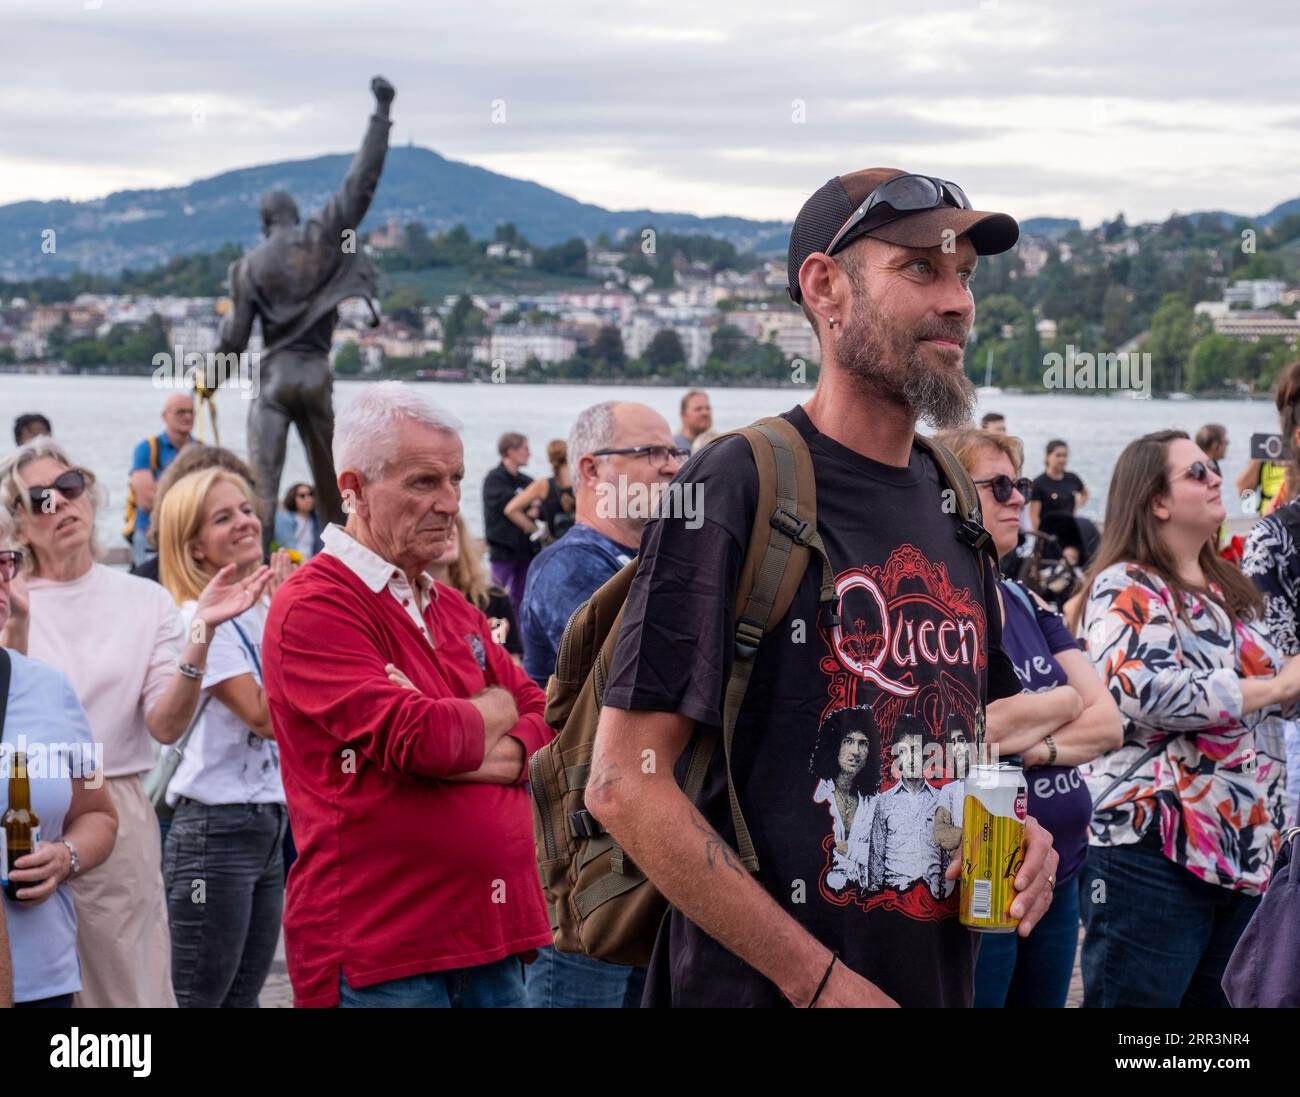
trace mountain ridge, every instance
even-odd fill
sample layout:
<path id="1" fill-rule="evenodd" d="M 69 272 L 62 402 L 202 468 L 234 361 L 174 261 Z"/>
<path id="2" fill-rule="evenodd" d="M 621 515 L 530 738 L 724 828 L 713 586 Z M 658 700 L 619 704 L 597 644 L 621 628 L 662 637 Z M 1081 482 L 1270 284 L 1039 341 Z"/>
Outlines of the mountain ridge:
<path id="1" fill-rule="evenodd" d="M 88 200 L 26 200 L 0 206 L 0 278 L 57 277 L 78 269 L 105 274 L 160 265 L 177 256 L 213 250 L 228 242 L 249 246 L 259 240 L 258 200 L 267 189 L 284 189 L 294 195 L 304 213 L 320 208 L 341 181 L 353 154 L 331 153 L 308 158 L 232 169 L 176 187 L 130 189 Z M 410 144 L 391 148 L 375 199 L 361 227 L 367 233 L 395 216 L 401 224 L 421 220 L 432 233 L 464 224 L 474 238 L 490 238 L 497 224 L 511 220 L 532 243 L 546 247 L 577 235 L 591 241 L 603 231 L 612 238 L 650 226 L 662 231 L 703 233 L 726 239 L 744 251 L 784 256 L 791 222 L 641 209 L 613 210 L 580 201 L 544 185 L 447 158 L 433 150 Z M 1023 221 L 1026 232 L 1055 236 L 1081 225 L 1076 218 L 1036 217 Z M 1244 219 L 1262 227 L 1300 208 L 1299 197 L 1278 204 L 1266 214 Z M 1241 215 L 1208 210 L 1186 216 L 1234 219 Z M 54 230 L 52 253 L 45 245 L 47 230 Z"/>

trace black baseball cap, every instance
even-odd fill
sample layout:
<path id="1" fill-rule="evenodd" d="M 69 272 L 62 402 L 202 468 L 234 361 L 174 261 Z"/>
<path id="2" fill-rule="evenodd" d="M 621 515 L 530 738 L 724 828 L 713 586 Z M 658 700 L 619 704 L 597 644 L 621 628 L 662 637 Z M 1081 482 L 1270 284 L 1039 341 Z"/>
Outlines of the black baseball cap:
<path id="1" fill-rule="evenodd" d="M 836 244 L 837 252 L 864 236 L 872 236 L 902 246 L 924 248 L 941 246 L 947 229 L 957 236 L 967 235 L 979 255 L 998 254 L 1014 247 L 1019 237 L 1019 224 L 1007 214 L 966 209 L 945 205 L 926 210 L 898 212 L 883 202 L 875 207 Z M 804 261 L 813 253 L 824 252 L 857 209 L 877 187 L 891 178 L 912 174 L 896 168 L 871 168 L 830 179 L 805 202 L 796 219 L 791 233 L 788 256 L 788 293 L 794 302 L 801 303 L 799 272 Z"/>

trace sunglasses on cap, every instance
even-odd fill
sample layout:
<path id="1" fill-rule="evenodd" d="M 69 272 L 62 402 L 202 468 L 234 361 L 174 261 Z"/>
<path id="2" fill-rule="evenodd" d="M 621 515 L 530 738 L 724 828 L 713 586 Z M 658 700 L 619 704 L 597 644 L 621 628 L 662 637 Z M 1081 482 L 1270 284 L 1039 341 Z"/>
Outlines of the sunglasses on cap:
<path id="1" fill-rule="evenodd" d="M 20 550 L 2 550 L 0 554 L 0 577 L 7 582 L 13 581 L 20 570 L 25 554 Z"/>
<path id="2" fill-rule="evenodd" d="M 28 490 L 31 513 L 54 513 L 53 495 L 56 491 L 69 501 L 75 500 L 83 494 L 88 484 L 87 475 L 80 469 L 70 469 L 59 476 L 51 485 L 35 486 Z"/>
<path id="3" fill-rule="evenodd" d="M 1205 462 L 1197 461 L 1175 477 L 1177 479 L 1187 476 L 1198 482 L 1203 484 L 1208 482 L 1213 471 Z"/>
<path id="4" fill-rule="evenodd" d="M 977 485 L 989 485 L 996 503 L 1003 504 L 1008 503 L 1015 492 L 1019 492 L 1024 500 L 1028 500 L 1033 483 L 1027 478 L 1013 479 L 1003 474 L 991 478 L 973 481 Z"/>
<path id="5" fill-rule="evenodd" d="M 885 204 L 897 212 L 915 212 L 938 208 L 945 205 L 968 210 L 972 207 L 969 199 L 957 184 L 934 177 L 910 174 L 895 177 L 883 183 L 871 192 L 832 239 L 824 253 L 832 255 L 840 243 L 854 227 L 860 223 L 875 206 Z"/>

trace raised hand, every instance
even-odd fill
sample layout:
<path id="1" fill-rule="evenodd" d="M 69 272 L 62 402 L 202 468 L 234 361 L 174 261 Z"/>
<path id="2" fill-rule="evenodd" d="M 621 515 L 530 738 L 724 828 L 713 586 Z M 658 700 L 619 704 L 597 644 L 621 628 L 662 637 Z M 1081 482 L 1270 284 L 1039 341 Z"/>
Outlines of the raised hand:
<path id="1" fill-rule="evenodd" d="M 247 578 L 239 578 L 236 574 L 236 564 L 227 565 L 214 575 L 201 594 L 195 612 L 195 619 L 202 621 L 209 631 L 221 624 L 238 616 L 250 608 L 261 595 L 271 578 L 271 569 L 264 565 Z"/>
<path id="2" fill-rule="evenodd" d="M 271 554 L 269 563 L 270 575 L 266 590 L 268 597 L 272 597 L 279 588 L 298 566 L 292 559 L 287 549 L 281 548 Z"/>

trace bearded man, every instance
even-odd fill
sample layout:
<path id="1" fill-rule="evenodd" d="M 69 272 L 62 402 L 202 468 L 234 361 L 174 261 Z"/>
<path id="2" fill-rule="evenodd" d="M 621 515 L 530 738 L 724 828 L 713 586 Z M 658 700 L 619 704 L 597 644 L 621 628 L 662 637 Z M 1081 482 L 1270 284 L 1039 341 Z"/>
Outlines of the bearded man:
<path id="1" fill-rule="evenodd" d="M 737 641 L 734 600 L 758 505 L 758 474 L 744 438 L 722 439 L 695 457 L 676 478 L 701 493 L 703 521 L 694 525 L 666 513 L 647 524 L 607 684 L 585 805 L 671 903 L 651 960 L 644 1004 L 684 1006 L 963 1006 L 971 1003 L 976 940 L 957 919 L 957 895 L 920 874 L 887 875 L 848 895 L 829 885 L 836 850 L 827 833 L 827 806 L 810 793 L 805 772 L 823 715 L 839 707 L 872 706 L 883 741 L 865 760 L 867 784 L 886 799 L 902 780 L 925 784 L 922 811 L 896 812 L 889 842 L 921 864 L 940 863 L 933 830 L 934 781 L 891 772 L 896 745 L 923 749 L 957 718 L 968 741 L 978 741 L 983 714 L 950 706 L 948 698 L 969 695 L 983 703 L 1019 690 L 1000 651 L 1000 617 L 990 559 L 974 551 L 934 458 L 914 440 L 918 420 L 943 428 L 967 421 L 975 398 L 962 361 L 975 313 L 971 282 L 979 255 L 1006 251 L 1017 242 L 1018 225 L 1009 215 L 974 211 L 961 188 L 945 180 L 888 169 L 870 169 L 831 179 L 806 202 L 791 231 L 789 293 L 815 327 L 823 352 L 818 387 L 806 403 L 784 414 L 809 447 L 815 475 L 817 523 L 835 579 L 835 618 L 819 618 L 820 563 L 814 556 L 785 618 L 760 644 L 735 732 L 731 772 L 753 841 L 752 875 L 738 856 L 721 750 L 715 753 L 698 807 L 682 795 L 672 767 L 700 729 L 719 729 Z M 1027 853 L 1012 911 L 1025 935 L 1048 907 L 1057 859 L 1046 830 L 1029 820 Z M 884 638 L 868 660 L 854 654 L 855 634 Z"/>

